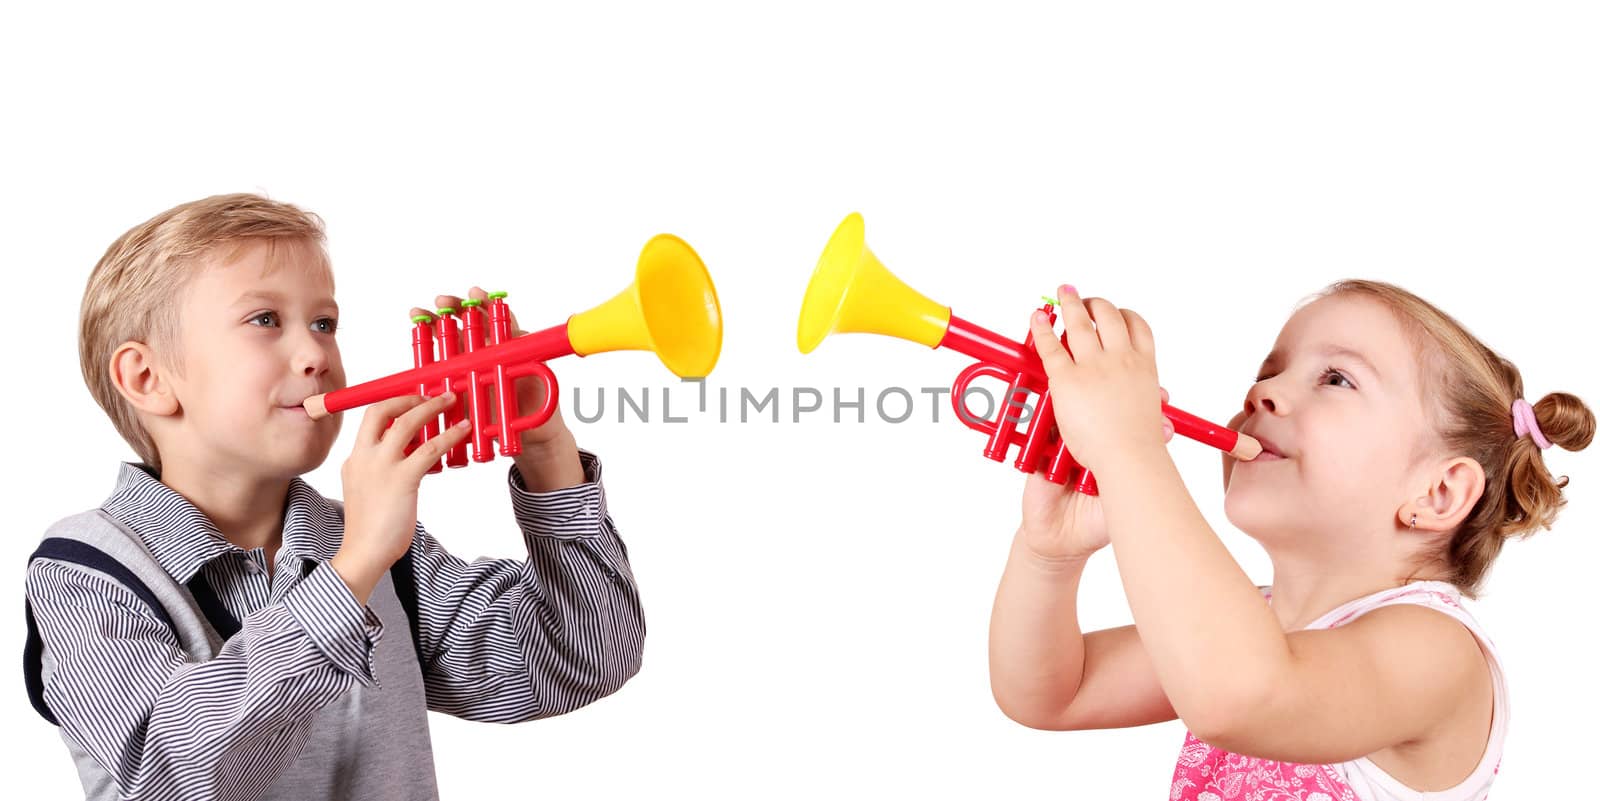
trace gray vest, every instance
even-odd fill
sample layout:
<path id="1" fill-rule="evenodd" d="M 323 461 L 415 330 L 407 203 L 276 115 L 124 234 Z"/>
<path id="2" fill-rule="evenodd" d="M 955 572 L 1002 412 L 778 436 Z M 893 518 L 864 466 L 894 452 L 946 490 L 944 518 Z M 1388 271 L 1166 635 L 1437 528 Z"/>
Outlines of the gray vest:
<path id="1" fill-rule="evenodd" d="M 393 574 L 386 574 L 375 588 L 367 604 L 379 618 L 385 631 L 374 653 L 375 675 L 382 689 L 358 684 L 314 714 L 304 748 L 260 798 L 265 799 L 349 799 L 353 801 L 438 798 L 427 716 L 425 689 L 413 644 L 408 614 L 396 593 Z M 191 592 L 163 569 L 138 536 L 98 508 L 54 523 L 45 536 L 84 543 L 110 556 L 146 586 L 168 619 L 180 644 L 192 663 L 212 660 L 224 645 L 221 637 L 205 617 Z M 118 786 L 97 761 L 62 732 L 90 801 L 116 801 Z M 47 648 L 40 653 L 41 681 L 55 670 L 55 662 Z M 75 568 L 125 584 L 117 575 L 70 562 Z"/>

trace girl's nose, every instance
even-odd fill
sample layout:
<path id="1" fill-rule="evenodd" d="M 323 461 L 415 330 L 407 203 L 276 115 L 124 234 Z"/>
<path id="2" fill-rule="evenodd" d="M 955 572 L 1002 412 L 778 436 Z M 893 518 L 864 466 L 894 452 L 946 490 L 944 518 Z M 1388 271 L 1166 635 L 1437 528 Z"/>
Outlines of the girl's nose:
<path id="1" fill-rule="evenodd" d="M 1276 415 L 1287 408 L 1282 403 L 1282 395 L 1276 392 L 1275 385 L 1272 385 L 1272 378 L 1255 383 L 1247 394 L 1245 403 L 1246 411 L 1252 414 L 1259 409 Z"/>

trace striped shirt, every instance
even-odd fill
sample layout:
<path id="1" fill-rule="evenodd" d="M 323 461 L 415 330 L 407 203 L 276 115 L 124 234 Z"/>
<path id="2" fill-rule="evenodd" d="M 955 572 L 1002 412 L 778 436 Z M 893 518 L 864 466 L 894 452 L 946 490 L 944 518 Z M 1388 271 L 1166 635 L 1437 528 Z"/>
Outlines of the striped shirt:
<path id="1" fill-rule="evenodd" d="M 320 711 L 353 689 L 383 687 L 373 666 L 385 628 L 371 607 L 361 605 L 327 563 L 337 551 L 343 535 L 343 507 L 295 477 L 287 494 L 281 542 L 269 577 L 263 549 L 244 550 L 227 541 L 202 512 L 140 465 L 125 463 L 102 511 L 138 535 L 164 570 L 182 584 L 200 572 L 241 627 L 211 661 L 191 662 L 173 633 L 136 594 L 103 574 L 44 557 L 29 564 L 25 589 L 53 670 L 46 674 L 44 697 L 66 737 L 112 777 L 121 797 L 257 799 L 300 755 Z M 626 550 L 607 512 L 598 458 L 580 450 L 587 483 L 549 492 L 528 492 L 515 465 L 507 476 L 513 511 L 528 552 L 526 560 L 481 558 L 469 563 L 449 553 L 418 523 L 411 548 L 417 599 L 417 646 L 387 648 L 388 659 L 415 664 L 420 652 L 422 698 L 406 698 L 405 683 L 376 703 L 410 704 L 472 720 L 511 723 L 564 713 L 612 693 L 638 670 L 645 628 Z M 425 715 L 420 730 L 401 733 L 425 764 L 414 797 L 435 797 Z M 360 796 L 361 788 L 339 787 L 340 796 Z M 345 736 L 360 738 L 367 731 L 351 724 Z"/>

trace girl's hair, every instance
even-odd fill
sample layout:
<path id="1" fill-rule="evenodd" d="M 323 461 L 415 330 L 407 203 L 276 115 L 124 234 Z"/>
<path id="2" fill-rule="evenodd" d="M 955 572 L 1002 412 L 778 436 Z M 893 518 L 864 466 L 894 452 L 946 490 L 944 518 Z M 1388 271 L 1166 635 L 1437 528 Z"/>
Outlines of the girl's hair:
<path id="1" fill-rule="evenodd" d="M 89 277 L 82 301 L 79 324 L 80 369 L 91 394 L 112 420 L 115 427 L 143 461 L 160 471 L 161 461 L 156 444 L 109 376 L 111 356 L 122 343 L 132 340 L 150 344 L 162 365 L 182 375 L 178 333 L 180 308 L 189 282 L 211 256 L 228 263 L 245 245 L 265 241 L 273 250 L 269 263 L 290 250 L 307 250 L 327 268 L 323 221 L 313 213 L 254 194 L 230 194 L 204 198 L 171 208 L 127 231 L 110 246 Z"/>
<path id="2" fill-rule="evenodd" d="M 1359 296 L 1381 302 L 1394 314 L 1411 341 L 1419 367 L 1421 395 L 1446 451 L 1475 459 L 1485 472 L 1483 494 L 1436 558 L 1447 566 L 1449 581 L 1470 597 L 1475 597 L 1485 575 L 1507 538 L 1529 536 L 1540 527 L 1549 529 L 1566 500 L 1561 493 L 1569 478 L 1555 478 L 1546 467 L 1541 449 L 1530 436 L 1515 435 L 1512 403 L 1523 396 L 1522 378 L 1517 367 L 1482 343 L 1455 319 L 1413 293 L 1384 282 L 1347 279 L 1330 285 L 1312 299 L 1333 296 Z M 1569 451 L 1580 451 L 1590 443 L 1596 430 L 1594 414 L 1576 395 L 1553 391 L 1532 404 L 1539 428 L 1548 441 Z"/>

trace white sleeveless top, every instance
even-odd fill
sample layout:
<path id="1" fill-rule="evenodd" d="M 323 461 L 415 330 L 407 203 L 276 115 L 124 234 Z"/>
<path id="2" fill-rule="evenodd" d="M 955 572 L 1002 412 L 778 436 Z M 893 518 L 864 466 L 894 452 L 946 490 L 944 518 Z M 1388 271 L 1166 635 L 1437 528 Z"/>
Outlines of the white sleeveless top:
<path id="1" fill-rule="evenodd" d="M 1324 765 L 1299 765 L 1234 754 L 1209 746 L 1188 733 L 1174 776 L 1171 798 L 1175 801 L 1220 801 L 1225 798 L 1250 797 L 1253 790 L 1279 791 L 1307 801 L 1483 801 L 1498 770 L 1508 726 L 1507 688 L 1497 653 L 1486 634 L 1462 606 L 1460 593 L 1452 584 L 1426 580 L 1375 593 L 1341 605 L 1304 627 L 1308 630 L 1336 628 L 1380 607 L 1404 603 L 1429 607 L 1455 618 L 1474 635 L 1488 663 L 1493 683 L 1492 720 L 1486 749 L 1474 771 L 1459 784 L 1445 790 L 1424 792 L 1410 788 L 1364 757 L 1346 762 Z M 1270 604 L 1270 587 L 1262 589 Z"/>

